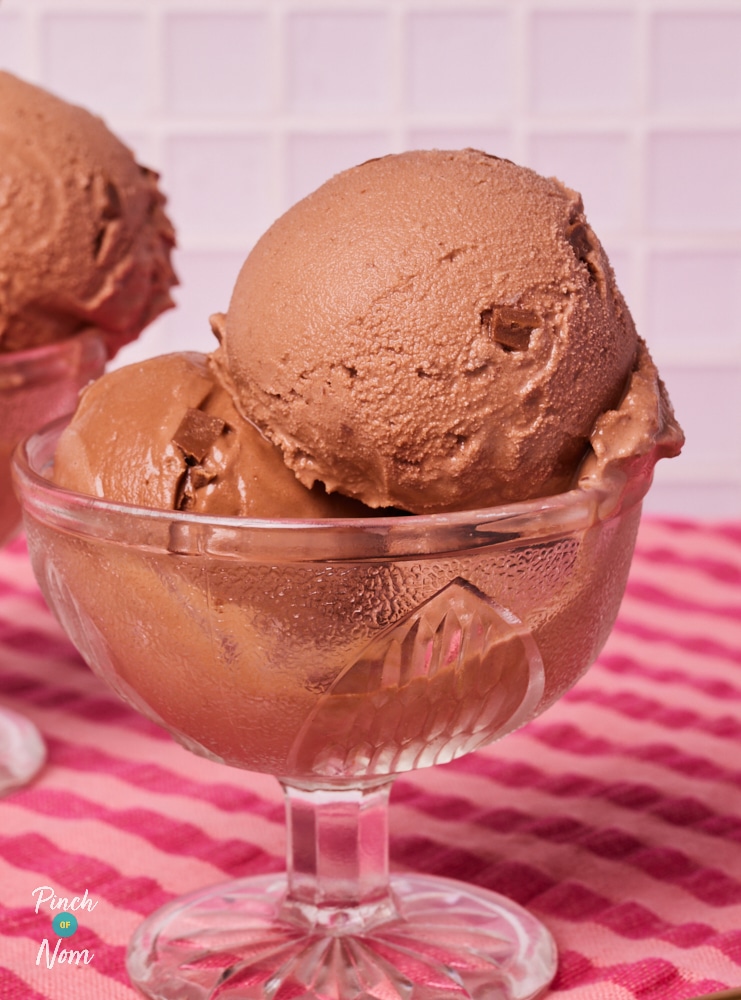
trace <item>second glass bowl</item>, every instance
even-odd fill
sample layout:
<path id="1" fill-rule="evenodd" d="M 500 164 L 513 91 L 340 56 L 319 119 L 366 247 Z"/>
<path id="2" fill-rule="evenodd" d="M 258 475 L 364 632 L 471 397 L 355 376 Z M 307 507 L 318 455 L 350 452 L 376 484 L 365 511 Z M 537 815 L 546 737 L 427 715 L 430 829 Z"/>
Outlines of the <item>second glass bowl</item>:
<path id="1" fill-rule="evenodd" d="M 104 339 L 98 331 L 91 329 L 79 335 L 58 343 L 26 350 L 0 354 L 0 546 L 7 544 L 20 528 L 22 516 L 20 506 L 13 489 L 11 474 L 11 456 L 18 442 L 53 419 L 74 410 L 80 390 L 89 382 L 102 374 L 108 357 Z M 4 706 L 0 711 L 0 795 L 28 781 L 38 770 L 45 758 L 45 748 L 38 732 L 31 722 Z"/>

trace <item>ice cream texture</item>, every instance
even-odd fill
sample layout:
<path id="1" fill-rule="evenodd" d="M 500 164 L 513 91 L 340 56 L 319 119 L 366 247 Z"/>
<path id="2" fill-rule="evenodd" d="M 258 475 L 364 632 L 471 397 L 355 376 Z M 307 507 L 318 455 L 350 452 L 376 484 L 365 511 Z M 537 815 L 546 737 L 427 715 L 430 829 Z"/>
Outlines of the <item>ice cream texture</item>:
<path id="1" fill-rule="evenodd" d="M 161 356 L 112 371 L 84 391 L 73 423 L 62 438 L 55 458 L 56 482 L 76 491 L 157 508 L 242 517 L 292 516 L 296 517 L 361 516 L 362 505 L 346 497 L 329 497 L 321 487 L 305 489 L 283 462 L 280 451 L 238 413 L 230 395 L 219 382 L 213 360 L 198 352 L 183 352 Z"/>
<path id="2" fill-rule="evenodd" d="M 389 508 L 411 513 L 435 513 L 484 507 L 545 496 L 594 482 L 648 456 L 677 454 L 683 439 L 663 384 L 616 285 L 609 261 L 586 219 L 581 198 L 558 181 L 477 150 L 409 152 L 373 160 L 339 174 L 285 213 L 258 241 L 240 272 L 227 313 L 211 318 L 220 346 L 211 356 L 171 355 L 108 375 L 84 394 L 77 416 L 58 444 L 55 482 L 78 492 L 152 506 L 240 516 L 347 517 L 347 497 L 363 503 L 351 514 Z"/>
<path id="3" fill-rule="evenodd" d="M 0 352 L 17 351 L 63 340 L 90 326 L 104 331 L 109 356 L 138 335 L 149 322 L 173 304 L 169 291 L 176 280 L 170 260 L 175 234 L 164 209 L 164 200 L 154 172 L 137 164 L 130 150 L 120 142 L 98 117 L 6 72 L 0 72 Z"/>

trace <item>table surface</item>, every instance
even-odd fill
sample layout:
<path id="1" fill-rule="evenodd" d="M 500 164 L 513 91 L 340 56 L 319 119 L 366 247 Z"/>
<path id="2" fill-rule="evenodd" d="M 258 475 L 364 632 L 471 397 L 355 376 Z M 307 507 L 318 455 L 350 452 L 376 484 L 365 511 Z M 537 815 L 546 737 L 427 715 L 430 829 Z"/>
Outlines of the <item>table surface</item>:
<path id="1" fill-rule="evenodd" d="M 548 1000 L 682 1000 L 741 986 L 741 523 L 712 526 L 646 519 L 618 622 L 599 660 L 570 693 L 539 719 L 500 743 L 453 763 L 403 776 L 394 785 L 391 814 L 391 867 L 456 877 L 506 894 L 526 905 L 550 927 L 559 947 L 560 965 Z M 123 966 L 127 939 L 144 916 L 179 894 L 231 877 L 283 868 L 283 813 L 278 785 L 272 778 L 222 767 L 192 755 L 116 699 L 77 657 L 41 600 L 21 538 L 0 554 L 0 701 L 35 720 L 48 745 L 48 763 L 33 783 L 0 800 L 0 998 L 9 1000 L 134 1000 Z M 73 947 L 93 955 L 87 966 L 35 964 L 44 938 L 56 943 L 48 902 L 36 914 L 34 890 L 45 885 L 59 897 L 81 897 L 96 906 L 80 910 Z"/>

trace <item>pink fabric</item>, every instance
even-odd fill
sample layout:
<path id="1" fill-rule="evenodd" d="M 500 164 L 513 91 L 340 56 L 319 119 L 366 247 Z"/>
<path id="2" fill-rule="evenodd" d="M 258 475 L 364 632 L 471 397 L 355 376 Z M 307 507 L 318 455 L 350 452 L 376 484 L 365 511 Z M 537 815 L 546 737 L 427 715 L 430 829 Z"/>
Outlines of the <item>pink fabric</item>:
<path id="1" fill-rule="evenodd" d="M 532 909 L 553 931 L 561 954 L 558 974 L 548 998 L 567 1000 L 685 1000 L 741 984 L 741 525 L 709 526 L 645 519 L 620 619 L 599 661 L 568 695 L 540 719 L 498 744 L 451 764 L 399 778 L 392 797 L 392 863 L 395 868 L 453 876 L 509 895 Z M 268 777 L 226 769 L 191 755 L 115 698 L 80 662 L 42 602 L 32 576 L 22 540 L 0 553 L 0 670 L 2 702 L 36 721 L 48 744 L 49 762 L 35 782 L 0 801 L 0 997 L 6 1000 L 135 1000 L 124 969 L 126 941 L 142 917 L 174 896 L 234 876 L 282 869 L 283 816 L 278 785 Z M 35 911 L 34 889 L 45 885 L 67 899 L 88 893 L 96 908 L 77 911 L 79 929 L 66 945 L 93 954 L 86 966 L 35 964 L 42 939 L 55 943 L 48 904 Z"/>

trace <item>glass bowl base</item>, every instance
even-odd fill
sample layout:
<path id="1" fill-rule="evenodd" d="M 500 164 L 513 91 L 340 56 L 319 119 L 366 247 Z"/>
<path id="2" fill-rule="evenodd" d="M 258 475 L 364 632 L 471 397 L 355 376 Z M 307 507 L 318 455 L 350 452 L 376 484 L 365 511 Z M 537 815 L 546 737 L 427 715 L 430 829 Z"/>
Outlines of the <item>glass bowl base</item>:
<path id="1" fill-rule="evenodd" d="M 44 762 L 46 755 L 45 745 L 36 727 L 31 721 L 9 709 L 0 708 L 0 796 L 25 784 L 36 774 Z"/>
<path id="2" fill-rule="evenodd" d="M 518 905 L 497 894 L 449 879 L 420 875 L 400 875 L 390 878 L 394 915 L 357 932 L 344 933 L 340 927 L 315 927 L 285 918 L 286 878 L 282 875 L 268 875 L 221 884 L 177 899 L 153 914 L 137 930 L 130 944 L 127 966 L 133 984 L 153 1000 L 359 1000 L 531 1000 L 541 994 L 555 975 L 557 959 L 553 939 L 541 923 Z"/>

